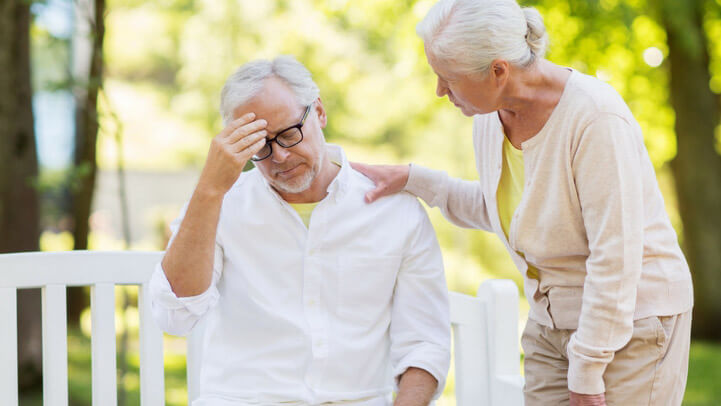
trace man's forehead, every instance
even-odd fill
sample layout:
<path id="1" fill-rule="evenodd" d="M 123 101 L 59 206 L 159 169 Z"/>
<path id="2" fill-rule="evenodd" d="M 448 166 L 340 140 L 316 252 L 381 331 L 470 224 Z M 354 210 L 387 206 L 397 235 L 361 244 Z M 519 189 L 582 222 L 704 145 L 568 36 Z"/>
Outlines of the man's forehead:
<path id="1" fill-rule="evenodd" d="M 294 98 L 287 99 L 283 98 L 269 98 L 258 95 L 249 102 L 237 107 L 234 111 L 233 118 L 235 119 L 252 112 L 256 115 L 256 119 L 263 119 L 267 121 L 269 131 L 281 130 L 293 125 L 298 121 L 299 115 L 300 107 Z"/>

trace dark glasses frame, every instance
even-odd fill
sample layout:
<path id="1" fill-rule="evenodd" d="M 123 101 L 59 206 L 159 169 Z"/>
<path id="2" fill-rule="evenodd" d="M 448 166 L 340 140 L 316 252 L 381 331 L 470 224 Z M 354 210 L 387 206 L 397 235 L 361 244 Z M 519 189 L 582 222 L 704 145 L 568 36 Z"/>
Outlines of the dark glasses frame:
<path id="1" fill-rule="evenodd" d="M 294 125 L 279 131 L 275 137 L 266 141 L 266 145 L 268 146 L 268 153 L 261 156 L 255 155 L 250 159 L 256 162 L 261 161 L 267 158 L 272 155 L 272 143 L 274 142 L 281 147 L 285 148 L 289 148 L 299 144 L 304 138 L 302 128 L 311 110 L 313 103 L 307 106 L 303 115 L 300 122 Z M 293 129 L 297 129 L 300 133 L 300 138 L 298 141 L 288 145 L 283 144 L 278 138 L 282 136 L 282 134 Z"/>

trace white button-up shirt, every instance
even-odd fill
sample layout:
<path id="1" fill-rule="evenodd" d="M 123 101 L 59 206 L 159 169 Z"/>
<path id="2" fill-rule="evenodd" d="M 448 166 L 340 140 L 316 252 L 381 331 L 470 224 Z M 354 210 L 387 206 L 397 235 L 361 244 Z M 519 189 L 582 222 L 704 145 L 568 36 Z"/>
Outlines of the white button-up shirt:
<path id="1" fill-rule="evenodd" d="M 268 184 L 257 169 L 242 174 L 224 198 L 217 232 L 212 284 L 199 296 L 178 298 L 172 290 L 159 263 L 150 283 L 154 318 L 163 330 L 174 335 L 187 335 L 201 318 L 207 318 L 200 382 L 200 396 L 192 406 L 258 405 L 314 405 L 326 402 L 370 406 L 387 405 L 397 377 L 410 367 L 425 369 L 439 381 L 436 397 L 443 389 L 450 359 L 450 326 L 448 298 L 439 246 L 425 211 L 415 197 L 403 192 L 366 205 L 364 195 L 374 184 L 351 168 L 339 147 L 327 145 L 330 156 L 341 163 L 341 169 L 328 188 L 328 195 L 315 208 L 307 228 L 294 210 Z M 170 227 L 176 235 L 182 215 Z"/>

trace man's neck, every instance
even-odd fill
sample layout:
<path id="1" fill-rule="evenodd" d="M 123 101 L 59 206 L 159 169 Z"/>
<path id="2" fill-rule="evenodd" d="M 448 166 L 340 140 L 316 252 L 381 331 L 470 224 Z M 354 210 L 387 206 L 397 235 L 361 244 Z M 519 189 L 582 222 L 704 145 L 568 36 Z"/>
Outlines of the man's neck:
<path id="1" fill-rule="evenodd" d="M 326 154 L 323 162 L 321 171 L 315 178 L 308 189 L 298 193 L 288 193 L 280 190 L 276 190 L 281 197 L 288 203 L 313 203 L 318 202 L 324 199 L 328 193 L 327 191 L 328 187 L 340 171 L 340 167 L 332 163 L 329 158 L 328 154 Z"/>

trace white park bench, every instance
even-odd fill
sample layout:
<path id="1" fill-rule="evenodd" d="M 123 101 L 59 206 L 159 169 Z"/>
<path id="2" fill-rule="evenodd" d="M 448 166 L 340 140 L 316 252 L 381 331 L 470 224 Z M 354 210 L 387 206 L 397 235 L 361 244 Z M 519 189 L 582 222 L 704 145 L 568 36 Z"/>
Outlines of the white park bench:
<path id="1" fill-rule="evenodd" d="M 66 286 L 90 286 L 91 309 L 92 405 L 117 405 L 115 310 L 115 285 L 138 285 L 140 371 L 140 397 L 142 406 L 161 406 L 165 404 L 164 389 L 163 335 L 152 319 L 147 284 L 156 264 L 161 258 L 162 252 L 120 252 L 75 251 L 47 253 L 37 252 L 0 255 L 0 393 L 2 405 L 18 406 L 17 345 L 17 289 L 42 288 L 43 397 L 45 406 L 68 406 L 68 375 Z M 455 393 L 458 406 L 514 406 L 523 404 L 523 379 L 519 373 L 520 358 L 518 346 L 518 292 L 515 284 L 507 280 L 490 280 L 481 284 L 476 297 L 450 292 L 451 316 L 454 343 Z M 202 325 L 197 325 L 188 341 L 187 360 L 188 398 L 192 400 L 198 396 Z"/>

